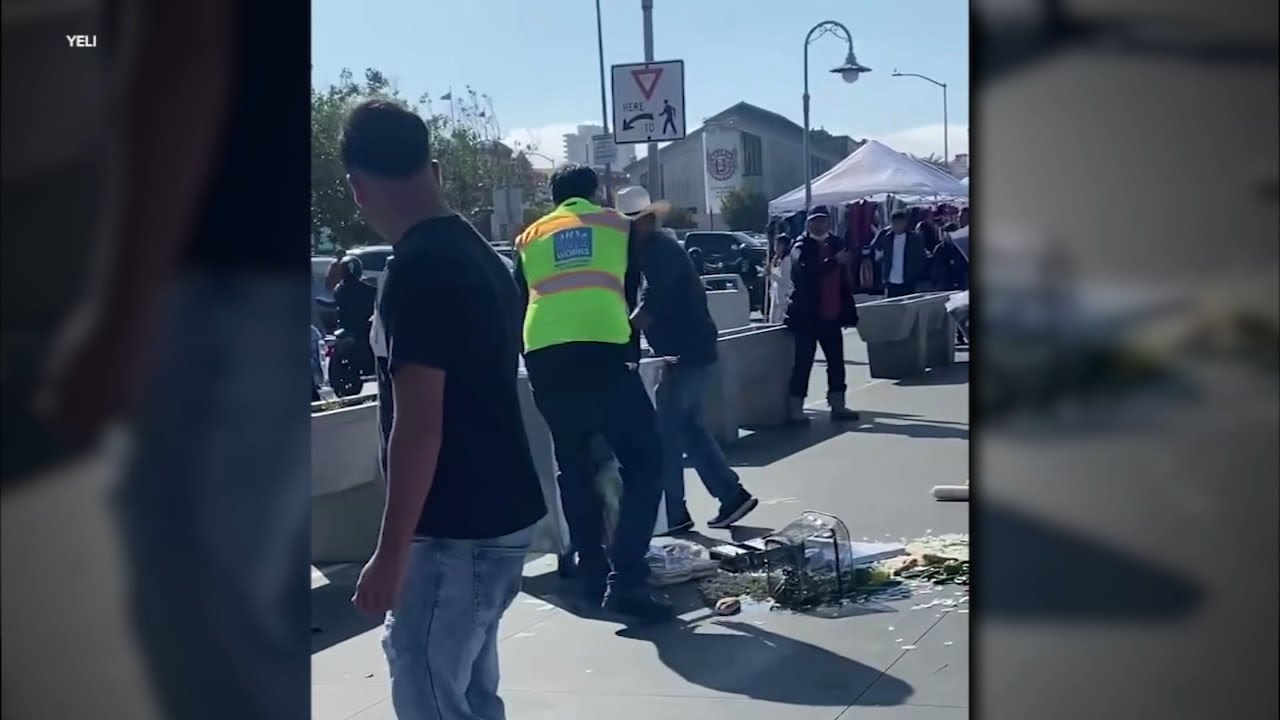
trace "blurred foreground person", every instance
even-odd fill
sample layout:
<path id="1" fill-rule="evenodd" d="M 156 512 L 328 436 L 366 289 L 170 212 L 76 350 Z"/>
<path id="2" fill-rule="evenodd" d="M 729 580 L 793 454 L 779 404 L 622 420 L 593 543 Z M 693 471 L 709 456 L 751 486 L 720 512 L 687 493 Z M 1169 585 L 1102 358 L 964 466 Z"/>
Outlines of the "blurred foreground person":
<path id="1" fill-rule="evenodd" d="M 132 604 L 142 648 L 165 718 L 286 720 L 309 718 L 309 585 L 308 373 L 309 285 L 306 242 L 296 242 L 297 222 L 282 206 L 306 207 L 306 187 L 296 189 L 295 169 L 308 163 L 309 142 L 279 143 L 297 132 L 297 118 L 261 107 L 302 68 L 275 59 L 284 30 L 246 3 L 139 3 L 141 34 L 132 63 L 123 128 L 129 161 L 103 271 L 56 360 L 47 411 L 68 436 L 90 439 L 136 404 L 134 453 L 124 475 L 120 506 Z"/>
<path id="2" fill-rule="evenodd" d="M 536 404 L 551 430 L 559 472 L 558 484 L 573 546 L 578 552 L 585 603 L 639 618 L 657 620 L 673 617 L 672 606 L 651 596 L 648 584 L 649 570 L 646 557 L 662 497 L 662 453 L 654 410 L 638 372 L 627 298 L 628 278 L 636 274 L 631 222 L 617 211 L 596 205 L 599 179 L 590 166 L 564 165 L 551 176 L 551 190 L 556 209 L 531 225 L 516 241 L 515 277 L 528 302 L 523 329 L 526 365 Z M 603 436 L 619 463 L 623 488 L 616 527 L 608 553 L 604 546 L 604 502 L 595 485 L 598 466 L 591 442 Z"/>
<path id="3" fill-rule="evenodd" d="M 383 644 L 390 670 L 393 708 L 400 720 L 503 720 L 506 711 L 499 695 L 498 628 L 501 617 L 520 591 L 524 561 L 545 507 L 523 425 L 517 392 L 520 307 L 515 285 L 502 260 L 474 227 L 446 206 L 440 186 L 440 164 L 431 158 L 429 129 L 419 116 L 392 101 L 368 100 L 348 115 L 340 150 L 360 213 L 395 249 L 381 283 L 375 329 L 384 470 L 387 492 L 378 546 L 360 575 L 353 602 L 363 612 L 386 616 Z M 430 313 L 445 306 L 449 313 Z"/>
<path id="4" fill-rule="evenodd" d="M 788 418 L 793 423 L 807 422 L 802 408 L 808 392 L 810 375 L 818 346 L 822 348 L 827 367 L 828 389 L 827 398 L 832 420 L 856 421 L 861 416 L 846 406 L 846 371 L 843 355 L 843 327 L 856 327 L 858 320 L 852 271 L 853 256 L 845 247 L 842 239 L 830 233 L 830 220 L 826 206 L 814 206 L 808 214 L 805 234 L 796 241 L 791 253 L 793 289 L 786 315 L 786 323 L 795 336 L 795 351 L 789 393 Z"/>
<path id="5" fill-rule="evenodd" d="M 617 195 L 618 210 L 631 218 L 644 281 L 631 322 L 644 333 L 654 354 L 668 360 L 655 392 L 658 425 L 663 445 L 663 483 L 669 535 L 690 532 L 695 524 L 686 507 L 684 480 L 684 461 L 686 454 L 709 493 L 721 503 L 718 513 L 706 524 L 713 528 L 729 528 L 757 507 L 759 501 L 746 491 L 715 440 L 702 423 L 703 406 L 717 360 L 717 329 L 707 307 L 706 289 L 684 250 L 674 238 L 658 230 L 658 215 L 666 210 L 666 203 L 653 204 L 646 189 L 637 186 L 621 189 Z"/>

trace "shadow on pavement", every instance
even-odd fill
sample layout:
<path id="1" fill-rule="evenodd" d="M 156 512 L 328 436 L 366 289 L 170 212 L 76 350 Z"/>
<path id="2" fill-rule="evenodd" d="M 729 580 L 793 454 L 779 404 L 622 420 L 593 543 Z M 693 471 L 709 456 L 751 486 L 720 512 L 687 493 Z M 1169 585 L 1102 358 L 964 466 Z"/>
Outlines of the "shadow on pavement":
<path id="1" fill-rule="evenodd" d="M 732 467 L 765 467 L 848 432 L 879 434 L 896 434 L 911 437 L 943 439 L 969 439 L 968 423 L 932 420 L 909 414 L 861 411 L 862 417 L 858 422 L 832 423 L 821 413 L 809 413 L 812 422 L 805 426 L 759 428 L 725 449 L 725 455 Z M 878 422 L 884 420 L 896 421 L 889 423 Z"/>
<path id="2" fill-rule="evenodd" d="M 930 420 L 919 416 L 907 414 L 874 412 L 863 412 L 861 422 L 856 425 L 856 432 L 867 434 L 891 434 L 917 438 L 950 439 L 969 440 L 969 423 Z M 880 422 L 888 419 L 895 422 Z"/>
<path id="3" fill-rule="evenodd" d="M 350 602 L 361 567 L 359 563 L 327 576 L 329 583 L 311 590 L 312 634 L 312 655 L 376 628 L 382 624 L 382 619 L 368 616 L 357 610 Z"/>
<path id="4" fill-rule="evenodd" d="M 1024 620 L 1081 620 L 1085 621 L 1132 620 L 1168 621 L 1178 619 L 1197 609 L 1204 600 L 1205 590 L 1193 581 L 1120 550 L 1091 541 L 1082 533 L 1052 526 L 1038 519 L 1000 504 L 986 501 L 974 505 L 971 518 L 974 528 L 977 567 L 999 570 L 981 573 L 980 611 L 988 618 Z"/>
<path id="5" fill-rule="evenodd" d="M 598 607 L 588 607 L 581 598 L 577 581 L 560 577 L 554 571 L 540 575 L 526 576 L 523 581 L 522 592 L 577 617 L 597 620 L 616 621 L 620 626 L 628 623 L 624 617 L 611 615 Z M 710 612 L 698 594 L 696 582 L 686 582 L 681 584 L 653 589 L 655 596 L 665 596 L 673 605 L 677 614 L 685 615 L 701 611 Z"/>
<path id="6" fill-rule="evenodd" d="M 823 414 L 810 413 L 811 421 L 808 425 L 789 427 L 772 427 L 755 429 L 753 433 L 740 439 L 724 449 L 730 465 L 736 467 L 765 467 L 840 435 L 858 429 L 859 423 L 832 424 Z"/>
<path id="7" fill-rule="evenodd" d="M 898 380 L 895 385 L 906 387 L 927 386 L 961 385 L 969 383 L 969 361 L 958 361 L 951 365 L 929 370 L 920 376 Z"/>
<path id="8" fill-rule="evenodd" d="M 618 630 L 618 636 L 652 643 L 662 663 L 690 683 L 718 692 L 787 705 L 844 708 L 858 701 L 872 684 L 876 684 L 875 705 L 894 706 L 902 704 L 915 692 L 910 685 L 877 669 L 817 646 L 774 633 L 751 623 L 716 619 L 709 624 L 732 632 L 696 633 L 697 625 L 668 625 Z"/>

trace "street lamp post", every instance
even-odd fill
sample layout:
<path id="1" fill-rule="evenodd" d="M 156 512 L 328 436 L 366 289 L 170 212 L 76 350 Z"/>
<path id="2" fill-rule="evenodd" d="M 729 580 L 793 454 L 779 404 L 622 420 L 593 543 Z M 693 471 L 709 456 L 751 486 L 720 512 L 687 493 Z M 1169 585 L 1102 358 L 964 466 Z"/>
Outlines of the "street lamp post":
<path id="1" fill-rule="evenodd" d="M 851 33 L 845 25 L 836 21 L 827 20 L 820 22 L 811 28 L 805 38 L 804 51 L 803 137 L 805 205 L 806 215 L 810 207 L 812 198 L 811 185 L 810 130 L 809 59 L 809 45 L 819 37 L 828 33 L 844 39 L 848 47 L 845 62 L 830 71 L 839 74 L 846 83 L 854 83 L 862 73 L 872 70 L 858 63 L 855 55 Z"/>
<path id="2" fill-rule="evenodd" d="M 947 84 L 924 75 L 913 73 L 903 73 L 899 72 L 895 69 L 891 76 L 894 77 L 913 77 L 921 79 L 931 83 L 941 88 L 943 100 L 944 140 L 944 151 L 943 162 L 947 169 L 950 170 L 949 137 L 948 101 L 947 96 Z"/>

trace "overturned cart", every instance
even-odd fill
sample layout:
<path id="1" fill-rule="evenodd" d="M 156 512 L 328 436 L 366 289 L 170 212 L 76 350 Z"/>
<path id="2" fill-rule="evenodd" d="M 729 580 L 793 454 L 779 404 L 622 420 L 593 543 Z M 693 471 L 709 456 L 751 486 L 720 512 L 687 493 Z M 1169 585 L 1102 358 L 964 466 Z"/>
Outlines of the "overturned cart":
<path id="1" fill-rule="evenodd" d="M 898 543 L 852 542 L 846 524 L 834 515 L 814 510 L 807 510 L 798 518 L 774 533 L 746 543 L 730 543 L 710 548 L 711 557 L 719 560 L 721 569 L 739 578 L 738 584 L 726 577 L 726 587 L 749 594 L 765 595 L 781 606 L 793 609 L 806 609 L 828 604 L 837 604 L 852 597 L 873 580 L 874 563 L 906 554 L 905 546 Z"/>

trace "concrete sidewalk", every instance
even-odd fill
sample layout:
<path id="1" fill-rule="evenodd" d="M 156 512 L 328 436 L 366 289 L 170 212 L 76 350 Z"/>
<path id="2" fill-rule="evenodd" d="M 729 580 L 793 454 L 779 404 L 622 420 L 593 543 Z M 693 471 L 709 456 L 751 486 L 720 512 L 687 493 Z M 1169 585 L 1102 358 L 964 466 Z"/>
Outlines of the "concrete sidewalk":
<path id="1" fill-rule="evenodd" d="M 967 718 L 969 674 L 968 613 L 911 608 L 937 597 L 955 597 L 959 589 L 944 586 L 923 597 L 866 606 L 864 613 L 836 620 L 751 609 L 731 618 L 715 618 L 697 602 L 690 587 L 673 588 L 670 595 L 684 611 L 681 623 L 640 631 L 605 621 L 580 618 L 561 608 L 553 560 L 544 556 L 526 564 L 526 588 L 504 620 L 502 654 L 504 695 L 511 720 L 625 720 L 663 716 L 672 720 L 855 720 L 859 718 Z M 747 487 L 761 499 L 761 506 L 734 531 L 749 538 L 783 525 L 808 508 L 830 512 L 844 519 L 855 538 L 896 539 L 968 531 L 968 505 L 936 503 L 928 494 L 933 485 L 963 483 L 968 471 L 968 365 L 962 353 L 959 365 L 911 382 L 872 381 L 867 370 L 865 347 L 853 332 L 845 337 L 850 405 L 864 415 L 862 423 L 833 427 L 819 411 L 808 429 L 763 431 L 746 436 L 728 453 Z M 379 644 L 380 628 L 355 614 L 348 602 L 357 567 L 347 566 L 316 576 L 314 593 L 313 716 L 319 720 L 388 720 L 393 718 L 386 667 Z M 704 529 L 716 506 L 691 469 L 686 471 L 690 509 L 706 536 L 730 538 L 730 532 Z M 810 395 L 812 408 L 826 404 L 825 363 L 815 364 Z"/>

